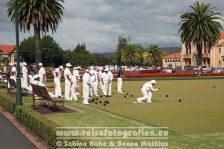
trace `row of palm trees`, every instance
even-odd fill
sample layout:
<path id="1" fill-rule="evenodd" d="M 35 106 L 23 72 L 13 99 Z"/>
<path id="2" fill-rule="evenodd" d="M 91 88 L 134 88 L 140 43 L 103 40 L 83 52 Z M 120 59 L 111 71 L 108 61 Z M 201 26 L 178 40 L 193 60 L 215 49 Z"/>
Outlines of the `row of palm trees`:
<path id="1" fill-rule="evenodd" d="M 158 45 L 154 44 L 149 45 L 148 47 L 144 49 L 138 44 L 129 44 L 126 46 L 121 51 L 121 64 L 126 65 L 144 65 L 157 66 L 161 66 L 163 58 L 166 54 Z"/>
<path id="2" fill-rule="evenodd" d="M 198 51 L 198 65 L 201 65 L 202 53 L 202 47 L 211 47 L 219 42 L 220 36 L 220 32 L 222 29 L 220 22 L 221 18 L 221 14 L 213 11 L 214 8 L 210 6 L 210 4 L 195 2 L 191 7 L 193 11 L 182 14 L 180 17 L 181 21 L 179 24 L 180 25 L 179 32 L 181 37 L 181 41 L 185 44 L 186 48 L 191 48 L 191 46 L 196 46 Z M 63 10 L 64 8 L 61 3 L 65 1 L 62 0 L 18 0 L 19 13 L 19 19 L 20 29 L 26 31 L 30 31 L 32 26 L 34 30 L 35 42 L 35 55 L 36 63 L 41 62 L 41 48 L 40 44 L 41 34 L 50 31 L 55 32 L 58 25 L 61 21 L 61 17 L 63 14 Z M 140 56 L 138 50 L 132 50 L 137 48 L 136 45 L 131 45 L 126 48 L 124 53 L 121 56 L 123 61 L 127 63 L 132 63 L 138 61 Z M 11 21 L 15 23 L 15 0 L 8 0 L 8 16 L 11 17 Z M 142 55 L 146 62 L 150 62 L 156 64 L 158 63 L 158 56 L 152 56 L 148 50 Z"/>

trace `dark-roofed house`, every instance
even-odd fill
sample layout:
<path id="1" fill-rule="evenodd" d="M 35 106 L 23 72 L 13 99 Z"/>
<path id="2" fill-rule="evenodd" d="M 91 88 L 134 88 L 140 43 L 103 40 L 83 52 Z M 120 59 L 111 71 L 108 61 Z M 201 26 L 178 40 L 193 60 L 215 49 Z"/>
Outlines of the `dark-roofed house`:
<path id="1" fill-rule="evenodd" d="M 5 65 L 8 65 L 12 66 L 16 61 L 16 52 L 15 54 L 16 50 L 16 45 L 0 45 L 0 57 L 1 63 Z"/>
<path id="2" fill-rule="evenodd" d="M 181 53 L 180 52 L 176 52 L 174 53 L 173 53 L 169 55 L 164 57 L 163 60 L 163 67 L 165 67 L 172 66 L 173 68 L 177 67 L 181 67 L 182 66 L 181 57 Z"/>

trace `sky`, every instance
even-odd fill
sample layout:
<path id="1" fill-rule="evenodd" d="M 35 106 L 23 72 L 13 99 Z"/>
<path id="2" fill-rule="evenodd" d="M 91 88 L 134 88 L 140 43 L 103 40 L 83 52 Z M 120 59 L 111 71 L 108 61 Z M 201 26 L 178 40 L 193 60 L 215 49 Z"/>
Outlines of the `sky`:
<path id="1" fill-rule="evenodd" d="M 161 47 L 181 47 L 180 37 L 178 32 L 180 19 L 181 14 L 191 11 L 190 6 L 196 1 L 192 0 L 65 0 L 62 4 L 64 7 L 64 12 L 62 17 L 62 21 L 57 28 L 57 32 L 53 34 L 49 33 L 60 46 L 65 50 L 70 49 L 74 49 L 78 43 L 85 43 L 88 51 L 101 53 L 104 52 L 113 52 L 116 48 L 118 41 L 118 36 L 123 35 L 126 37 L 131 36 L 131 43 L 139 43 L 145 46 L 151 44 L 157 44 Z M 0 0 L 0 44 L 15 44 L 15 27 L 8 16 L 7 13 L 7 0 Z M 221 19 L 224 19 L 224 5 L 223 0 L 198 0 L 201 2 L 210 3 L 216 12 L 219 12 L 223 15 Z M 25 32 L 20 32 L 20 41 L 23 41 L 23 39 L 33 35 L 33 30 Z M 224 21 L 221 22 L 224 29 Z"/>

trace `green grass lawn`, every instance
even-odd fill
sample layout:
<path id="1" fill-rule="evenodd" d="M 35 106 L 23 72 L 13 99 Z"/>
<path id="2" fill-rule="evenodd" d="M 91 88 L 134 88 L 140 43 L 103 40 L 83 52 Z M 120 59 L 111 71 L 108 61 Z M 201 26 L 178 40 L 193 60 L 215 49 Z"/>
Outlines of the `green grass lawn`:
<path id="1" fill-rule="evenodd" d="M 146 81 L 123 81 L 125 94 L 118 94 L 115 89 L 117 83 L 113 81 L 113 96 L 110 98 L 98 98 L 104 100 L 106 99 L 110 101 L 109 105 L 105 106 L 93 103 L 88 106 L 80 104 L 82 100 L 80 95 L 79 102 L 66 101 L 66 105 L 73 107 L 80 110 L 80 113 L 68 114 L 45 115 L 48 118 L 62 126 L 77 127 L 130 127 L 155 126 L 166 127 L 170 130 L 169 139 L 169 148 L 224 148 L 224 98 L 223 94 L 224 84 L 224 80 L 219 79 L 215 80 L 158 80 L 156 86 L 160 86 L 161 90 L 153 94 L 153 103 L 137 104 L 133 104 L 137 97 L 141 96 L 140 88 Z M 134 97 L 123 98 L 126 93 L 133 94 Z M 25 98 L 23 102 L 30 104 L 31 102 L 30 98 Z M 180 98 L 182 102 L 178 102 Z"/>

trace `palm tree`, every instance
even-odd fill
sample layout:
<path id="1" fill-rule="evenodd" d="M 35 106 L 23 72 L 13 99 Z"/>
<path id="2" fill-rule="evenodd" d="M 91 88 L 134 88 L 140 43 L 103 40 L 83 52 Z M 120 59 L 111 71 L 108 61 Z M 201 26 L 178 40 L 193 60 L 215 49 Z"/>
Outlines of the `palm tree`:
<path id="1" fill-rule="evenodd" d="M 127 65 L 134 65 L 140 63 L 141 59 L 141 46 L 137 44 L 131 44 L 127 45 L 124 49 L 122 49 L 121 55 L 121 59 L 122 63 L 126 64 Z"/>
<path id="2" fill-rule="evenodd" d="M 156 66 L 160 66 L 162 65 L 162 61 L 165 54 L 164 53 L 162 49 L 160 48 L 159 47 L 157 44 L 152 44 L 148 46 L 145 50 L 145 52 L 143 52 L 143 62 L 146 64 L 148 64 Z"/>
<path id="3" fill-rule="evenodd" d="M 192 45 L 196 47 L 198 55 L 198 63 L 197 61 L 198 66 L 201 65 L 202 61 L 202 48 L 210 48 L 216 44 L 217 44 L 220 38 L 220 32 L 222 29 L 222 27 L 219 21 L 223 19 L 220 18 L 221 14 L 213 11 L 214 7 L 210 8 L 210 4 L 208 4 L 196 2 L 191 6 L 190 6 L 193 10 L 194 11 L 190 12 L 184 14 L 180 16 L 181 19 L 179 31 L 181 38 L 182 43 L 184 43 L 186 48 L 190 49 Z"/>
<path id="4" fill-rule="evenodd" d="M 50 28 L 52 31 L 52 33 L 55 32 L 58 25 L 61 20 L 61 16 L 63 12 L 64 7 L 58 2 L 65 2 L 62 0 L 19 0 L 18 3 L 18 12 L 19 16 L 18 20 L 19 20 L 20 29 L 24 31 L 30 31 L 31 27 L 32 26 L 34 30 L 35 44 L 35 57 L 36 63 L 42 62 L 41 61 L 41 45 L 40 40 L 41 42 L 41 37 L 40 33 L 44 33 L 49 31 Z M 8 16 L 10 16 L 12 22 L 15 22 L 15 0 L 9 0 L 8 3 Z"/>

